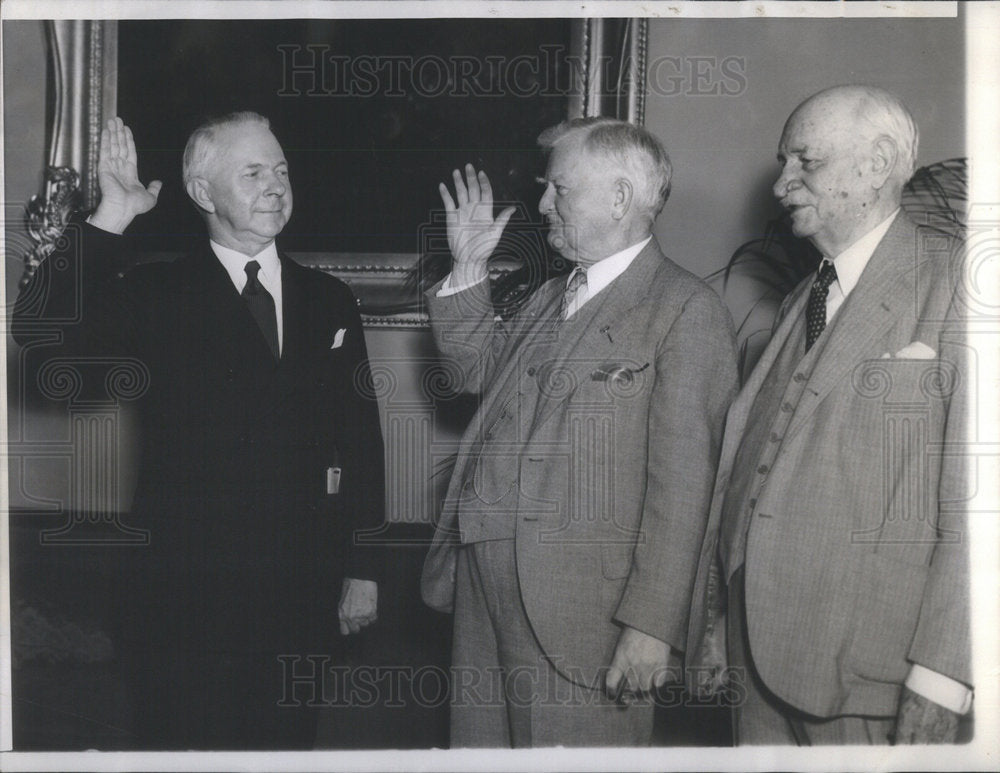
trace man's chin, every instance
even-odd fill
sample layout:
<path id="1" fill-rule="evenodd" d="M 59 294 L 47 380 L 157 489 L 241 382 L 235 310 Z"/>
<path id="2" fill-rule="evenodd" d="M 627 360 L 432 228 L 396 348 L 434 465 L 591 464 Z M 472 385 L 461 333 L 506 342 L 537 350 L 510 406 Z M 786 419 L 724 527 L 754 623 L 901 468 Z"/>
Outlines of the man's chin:
<path id="1" fill-rule="evenodd" d="M 811 235 L 814 231 L 809 221 L 805 216 L 793 210 L 790 214 L 791 229 L 793 234 L 797 237 L 801 238 L 805 238 Z"/>
<path id="2" fill-rule="evenodd" d="M 283 230 L 287 222 L 287 218 L 283 217 L 268 218 L 263 222 L 258 223 L 255 232 L 259 236 L 265 237 L 271 239 L 276 238 Z"/>

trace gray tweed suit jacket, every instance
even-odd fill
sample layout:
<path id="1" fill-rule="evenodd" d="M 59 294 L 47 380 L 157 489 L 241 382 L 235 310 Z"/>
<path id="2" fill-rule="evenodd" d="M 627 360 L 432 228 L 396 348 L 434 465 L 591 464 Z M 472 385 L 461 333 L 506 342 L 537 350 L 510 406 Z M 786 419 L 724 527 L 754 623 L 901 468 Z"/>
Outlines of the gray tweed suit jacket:
<path id="1" fill-rule="evenodd" d="M 423 577 L 423 596 L 432 607 L 448 609 L 453 598 L 453 549 L 463 497 L 463 482 L 481 454 L 472 453 L 484 417 L 506 389 L 542 389 L 519 454 L 503 456 L 508 468 L 499 472 L 519 487 L 518 508 L 514 529 L 521 600 L 542 648 L 566 676 L 593 675 L 610 661 L 622 623 L 664 640 L 677 650 L 683 648 L 693 576 L 706 520 L 725 413 L 737 385 L 731 317 L 714 290 L 663 256 L 653 240 L 622 275 L 580 309 L 589 315 L 585 324 L 565 326 L 551 361 L 530 380 L 507 377 L 523 364 L 518 354 L 553 330 L 554 316 L 541 311 L 556 308 L 566 280 L 559 278 L 546 283 L 510 323 L 496 324 L 485 283 L 441 299 L 433 288 L 428 294 L 433 329 L 441 354 L 462 372 L 465 391 L 482 394 L 481 408 L 465 433 Z"/>
<path id="2" fill-rule="evenodd" d="M 742 508 L 736 531 L 747 530 L 745 558 L 746 616 L 753 661 L 767 688 L 790 705 L 816 716 L 894 714 L 903 680 L 914 662 L 970 685 L 967 530 L 964 443 L 971 392 L 962 328 L 963 305 L 957 291 L 963 255 L 957 242 L 938 232 L 916 226 L 901 213 L 876 249 L 857 284 L 833 321 L 754 508 Z M 688 638 L 688 652 L 696 652 L 705 630 L 710 566 L 716 559 L 723 502 L 749 412 L 797 317 L 804 314 L 811 277 L 786 298 L 773 338 L 729 412 L 708 529 L 702 546 Z"/>

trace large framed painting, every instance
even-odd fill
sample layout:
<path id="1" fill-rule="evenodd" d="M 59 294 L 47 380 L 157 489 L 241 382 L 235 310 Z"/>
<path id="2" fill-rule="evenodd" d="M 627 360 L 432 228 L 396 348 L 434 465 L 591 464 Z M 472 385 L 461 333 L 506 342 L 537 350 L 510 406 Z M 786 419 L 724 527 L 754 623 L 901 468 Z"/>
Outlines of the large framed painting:
<path id="1" fill-rule="evenodd" d="M 141 178 L 165 181 L 157 207 L 131 228 L 142 252 L 154 260 L 182 253 L 204 230 L 180 183 L 181 157 L 186 137 L 204 118 L 234 110 L 254 110 L 267 116 L 289 159 L 295 195 L 294 215 L 282 236 L 282 248 L 296 259 L 340 276 L 353 286 L 369 326 L 425 326 L 418 295 L 423 274 L 448 261 L 437 183 L 468 161 L 489 173 L 499 200 L 522 203 L 498 253 L 497 272 L 548 260 L 535 203 L 545 159 L 534 141 L 541 128 L 581 115 L 611 115 L 642 123 L 645 88 L 645 19 L 535 19 L 349 19 L 55 21 L 48 24 L 53 89 L 48 196 L 35 204 L 36 219 L 49 218 L 34 229 L 42 243 L 27 260 L 29 272 L 59 228 L 58 215 L 71 206 L 87 209 L 97 204 L 96 166 L 100 127 L 107 117 L 120 114 L 136 134 Z"/>

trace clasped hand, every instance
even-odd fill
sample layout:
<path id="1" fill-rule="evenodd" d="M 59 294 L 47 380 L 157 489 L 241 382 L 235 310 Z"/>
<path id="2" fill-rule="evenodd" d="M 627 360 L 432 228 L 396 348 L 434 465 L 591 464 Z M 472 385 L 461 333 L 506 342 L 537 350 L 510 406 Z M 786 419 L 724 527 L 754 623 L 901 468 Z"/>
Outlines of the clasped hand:
<path id="1" fill-rule="evenodd" d="M 669 644 L 650 635 L 626 625 L 621 632 L 605 680 L 605 688 L 608 695 L 618 700 L 625 702 L 664 684 L 667 680 L 671 649 Z"/>

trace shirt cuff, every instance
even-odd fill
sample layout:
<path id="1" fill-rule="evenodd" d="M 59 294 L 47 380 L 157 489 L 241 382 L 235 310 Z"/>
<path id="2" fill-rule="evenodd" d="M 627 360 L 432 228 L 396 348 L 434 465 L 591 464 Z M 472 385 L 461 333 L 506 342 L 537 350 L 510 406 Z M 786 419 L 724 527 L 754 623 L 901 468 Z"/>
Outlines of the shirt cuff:
<path id="1" fill-rule="evenodd" d="M 99 230 L 103 231 L 107 233 L 119 236 L 123 235 L 124 231 L 124 228 L 119 228 L 107 223 L 101 223 L 95 222 L 94 215 L 90 214 L 84 222 Z"/>
<path id="2" fill-rule="evenodd" d="M 914 663 L 905 681 L 905 686 L 914 692 L 935 703 L 959 715 L 964 715 L 970 710 L 972 703 L 973 691 L 963 684 L 944 675 Z"/>
<path id="3" fill-rule="evenodd" d="M 461 292 L 477 285 L 485 281 L 489 277 L 485 277 L 478 282 L 455 287 L 452 286 L 452 274 L 449 274 L 445 279 L 442 285 L 434 296 L 437 297 L 447 297 Z"/>

